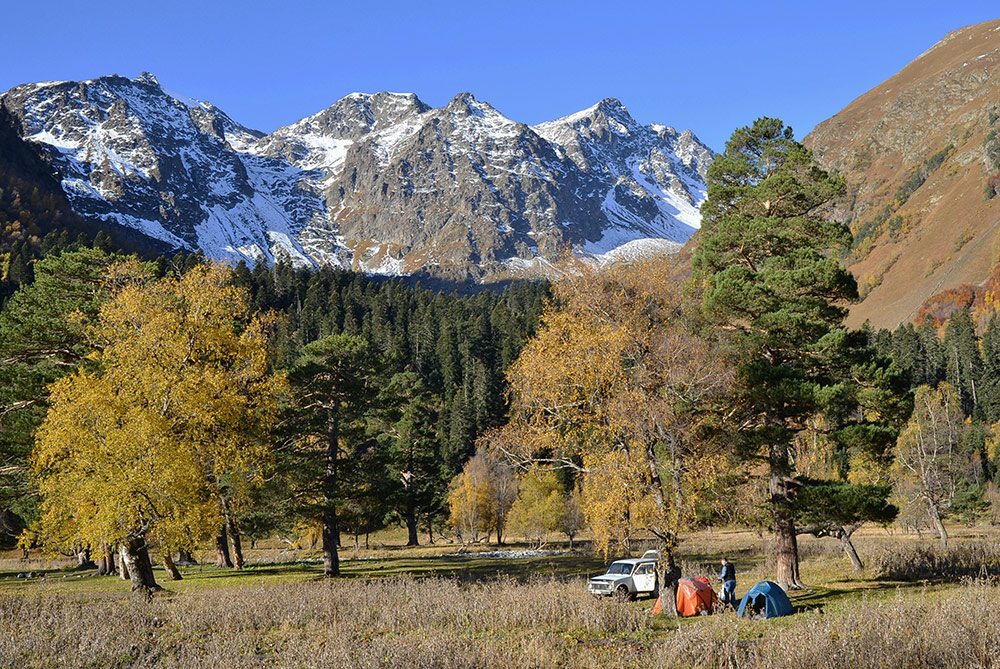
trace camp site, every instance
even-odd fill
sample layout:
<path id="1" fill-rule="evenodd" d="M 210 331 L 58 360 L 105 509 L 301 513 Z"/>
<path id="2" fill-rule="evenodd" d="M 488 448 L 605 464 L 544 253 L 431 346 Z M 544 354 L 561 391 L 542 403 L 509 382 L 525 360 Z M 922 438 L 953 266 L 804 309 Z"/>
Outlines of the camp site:
<path id="1" fill-rule="evenodd" d="M 355 669 L 705 669 L 1000 669 L 1000 2 L 566 0 L 46 2 L 3 2 L 0 71 L 0 669 Z"/>

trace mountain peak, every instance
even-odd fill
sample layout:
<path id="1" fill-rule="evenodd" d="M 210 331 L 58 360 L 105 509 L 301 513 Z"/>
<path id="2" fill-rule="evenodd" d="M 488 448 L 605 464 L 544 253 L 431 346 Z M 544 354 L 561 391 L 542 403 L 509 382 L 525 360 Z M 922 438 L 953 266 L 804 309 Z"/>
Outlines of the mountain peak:
<path id="1" fill-rule="evenodd" d="M 155 75 L 147 71 L 144 71 L 137 77 L 133 80 L 137 83 L 143 83 L 158 86 L 160 86 L 160 83 Z"/>
<path id="2" fill-rule="evenodd" d="M 616 98 L 608 97 L 587 108 L 572 114 L 539 124 L 535 128 L 549 134 L 553 129 L 561 127 L 577 127 L 583 125 L 589 126 L 601 121 L 605 122 L 610 121 L 619 126 L 621 130 L 627 131 L 639 125 L 629 113 L 624 104 Z"/>

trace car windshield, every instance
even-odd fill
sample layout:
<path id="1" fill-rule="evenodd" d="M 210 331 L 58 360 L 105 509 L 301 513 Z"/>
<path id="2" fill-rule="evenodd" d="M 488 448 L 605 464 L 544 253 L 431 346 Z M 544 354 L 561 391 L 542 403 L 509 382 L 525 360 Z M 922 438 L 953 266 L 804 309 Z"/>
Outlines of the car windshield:
<path id="1" fill-rule="evenodd" d="M 630 574 L 632 570 L 632 565 L 628 563 L 624 562 L 616 562 L 612 563 L 608 569 L 607 574 Z"/>

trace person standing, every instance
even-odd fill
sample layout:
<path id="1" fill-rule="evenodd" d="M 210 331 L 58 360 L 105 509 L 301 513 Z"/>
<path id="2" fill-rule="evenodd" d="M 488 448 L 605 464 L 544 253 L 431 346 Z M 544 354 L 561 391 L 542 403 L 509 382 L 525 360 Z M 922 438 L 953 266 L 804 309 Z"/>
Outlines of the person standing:
<path id="1" fill-rule="evenodd" d="M 723 583 L 723 594 L 722 601 L 723 605 L 728 604 L 734 608 L 736 607 L 735 593 L 736 579 L 735 566 L 726 558 L 722 558 L 721 562 L 722 568 L 718 580 Z"/>

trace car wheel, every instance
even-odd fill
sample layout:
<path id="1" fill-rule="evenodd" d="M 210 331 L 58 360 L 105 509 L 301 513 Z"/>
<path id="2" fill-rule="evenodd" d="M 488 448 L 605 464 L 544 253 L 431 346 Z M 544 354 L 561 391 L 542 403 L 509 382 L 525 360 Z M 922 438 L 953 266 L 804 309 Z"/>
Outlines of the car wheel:
<path id="1" fill-rule="evenodd" d="M 626 585 L 619 585 L 615 590 L 615 596 L 616 600 L 621 601 L 629 601 L 633 599 L 633 594 L 631 593 Z"/>

